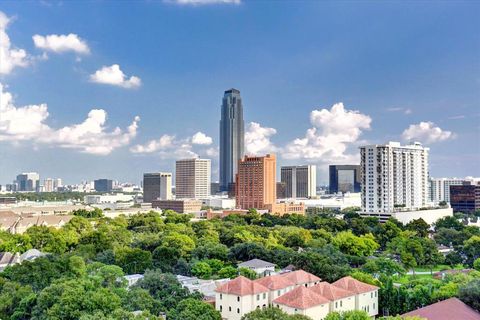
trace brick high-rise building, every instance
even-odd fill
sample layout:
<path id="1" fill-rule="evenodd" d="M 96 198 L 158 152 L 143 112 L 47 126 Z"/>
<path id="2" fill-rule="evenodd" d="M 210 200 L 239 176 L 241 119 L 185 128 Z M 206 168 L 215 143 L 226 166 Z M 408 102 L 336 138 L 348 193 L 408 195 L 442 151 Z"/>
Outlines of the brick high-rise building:
<path id="1" fill-rule="evenodd" d="M 252 208 L 261 209 L 266 209 L 276 204 L 276 157 L 272 154 L 268 154 L 265 156 L 260 157 L 256 156 L 246 156 L 238 162 L 238 172 L 236 176 L 236 199 L 237 207 L 243 209 L 248 209 Z"/>

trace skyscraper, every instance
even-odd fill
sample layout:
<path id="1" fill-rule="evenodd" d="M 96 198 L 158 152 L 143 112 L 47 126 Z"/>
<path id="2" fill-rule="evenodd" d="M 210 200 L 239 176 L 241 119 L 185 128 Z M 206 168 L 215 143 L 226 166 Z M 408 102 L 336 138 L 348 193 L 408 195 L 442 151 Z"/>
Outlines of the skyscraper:
<path id="1" fill-rule="evenodd" d="M 176 160 L 175 186 L 176 198 L 181 199 L 189 198 L 192 199 L 204 199 L 210 196 L 211 192 L 211 159 L 193 159 Z"/>
<path id="2" fill-rule="evenodd" d="M 360 173 L 360 165 L 329 165 L 329 189 L 330 193 L 336 193 L 340 192 L 344 193 L 349 192 L 354 193 L 361 192 Z"/>
<path id="3" fill-rule="evenodd" d="M 285 166 L 281 167 L 281 182 L 285 183 L 285 198 L 310 198 L 316 195 L 316 165 L 304 165 L 302 166 Z"/>
<path id="4" fill-rule="evenodd" d="M 95 191 L 100 192 L 111 192 L 111 191 L 113 187 L 113 181 L 109 179 L 96 179 L 98 180 L 94 180 L 94 187 Z"/>
<path id="5" fill-rule="evenodd" d="M 30 172 L 28 173 L 22 173 L 18 175 L 17 174 L 16 183 L 18 187 L 17 186 L 17 191 L 38 191 L 38 190 L 40 186 L 40 178 L 38 173 L 34 172 Z"/>
<path id="6" fill-rule="evenodd" d="M 144 173 L 143 182 L 143 194 L 144 192 L 143 202 L 150 203 L 154 200 L 172 200 L 172 174 L 164 172 L 157 172 L 155 173 Z"/>
<path id="7" fill-rule="evenodd" d="M 233 88 L 225 91 L 222 103 L 221 111 L 220 130 L 220 191 L 230 191 L 235 181 L 235 176 L 237 172 L 238 161 L 242 159 L 244 155 L 244 126 L 242 101 L 239 90 Z"/>
<path id="8" fill-rule="evenodd" d="M 402 146 L 397 142 L 390 142 L 384 145 L 370 145 L 360 147 L 361 161 L 361 175 L 362 189 L 361 200 L 362 212 L 369 213 L 390 213 L 394 211 L 394 208 L 417 209 L 427 206 L 429 192 L 428 181 L 428 154 L 429 148 L 425 148 L 419 142 L 412 145 Z"/>
<path id="9" fill-rule="evenodd" d="M 236 184 L 235 188 L 236 192 L 236 204 L 238 208 L 245 209 L 255 208 L 258 209 L 266 209 L 275 205 L 276 203 L 276 159 L 275 155 L 268 154 L 262 157 L 258 156 L 245 156 L 239 163 L 238 172 L 236 176 Z"/>

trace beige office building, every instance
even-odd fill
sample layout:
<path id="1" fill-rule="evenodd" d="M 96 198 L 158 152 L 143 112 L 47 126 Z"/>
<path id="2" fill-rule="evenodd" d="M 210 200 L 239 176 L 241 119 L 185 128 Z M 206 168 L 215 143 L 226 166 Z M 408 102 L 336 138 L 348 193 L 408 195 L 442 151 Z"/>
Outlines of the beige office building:
<path id="1" fill-rule="evenodd" d="M 176 171 L 175 176 L 176 180 L 175 184 L 176 196 L 177 199 L 204 199 L 209 197 L 211 193 L 211 159 L 195 159 L 176 160 Z"/>

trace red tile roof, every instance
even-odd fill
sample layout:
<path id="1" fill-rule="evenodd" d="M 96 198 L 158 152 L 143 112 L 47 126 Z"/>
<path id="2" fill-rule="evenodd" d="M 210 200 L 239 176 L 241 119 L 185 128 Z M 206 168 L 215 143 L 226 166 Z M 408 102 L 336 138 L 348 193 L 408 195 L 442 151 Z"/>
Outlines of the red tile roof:
<path id="1" fill-rule="evenodd" d="M 278 304 L 284 305 L 290 307 L 304 310 L 318 305 L 329 303 L 330 301 L 326 298 L 318 294 L 310 289 L 303 286 L 300 286 L 273 300 L 273 303 Z"/>
<path id="2" fill-rule="evenodd" d="M 479 313 L 458 299 L 456 298 L 450 298 L 416 310 L 404 314 L 401 316 L 417 316 L 425 318 L 429 320 L 480 320 L 480 313 Z"/>
<path id="3" fill-rule="evenodd" d="M 355 293 L 335 286 L 329 283 L 325 282 L 322 282 L 312 287 L 310 287 L 311 290 L 323 296 L 332 301 L 344 298 L 351 296 L 355 296 Z"/>
<path id="4" fill-rule="evenodd" d="M 340 279 L 333 283 L 332 284 L 332 285 L 340 288 L 346 290 L 356 293 L 356 294 L 369 292 L 372 291 L 380 289 L 376 286 L 361 282 L 349 276 Z"/>
<path id="5" fill-rule="evenodd" d="M 241 296 L 256 294 L 270 291 L 268 288 L 245 277 L 240 276 L 224 284 L 219 286 L 215 291 L 220 293 L 231 294 Z"/>
<path id="6" fill-rule="evenodd" d="M 255 282 L 260 284 L 266 287 L 271 290 L 276 290 L 285 288 L 296 285 L 295 284 L 295 283 L 288 279 L 279 275 L 275 275 L 271 276 L 268 276 L 255 280 Z"/>
<path id="7" fill-rule="evenodd" d="M 296 270 L 298 271 L 289 272 L 279 275 L 282 277 L 298 285 L 307 283 L 311 283 L 316 282 L 322 280 L 320 278 L 314 275 L 303 270 Z"/>

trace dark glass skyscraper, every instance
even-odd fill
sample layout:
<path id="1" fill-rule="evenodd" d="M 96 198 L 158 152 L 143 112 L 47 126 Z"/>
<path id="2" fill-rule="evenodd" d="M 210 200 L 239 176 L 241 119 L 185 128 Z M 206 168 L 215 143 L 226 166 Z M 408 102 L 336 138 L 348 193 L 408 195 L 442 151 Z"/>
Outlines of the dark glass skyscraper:
<path id="1" fill-rule="evenodd" d="M 225 91 L 221 109 L 220 132 L 220 191 L 230 191 L 235 180 L 235 175 L 237 172 L 238 161 L 244 157 L 244 130 L 243 109 L 240 91 L 234 88 Z"/>

